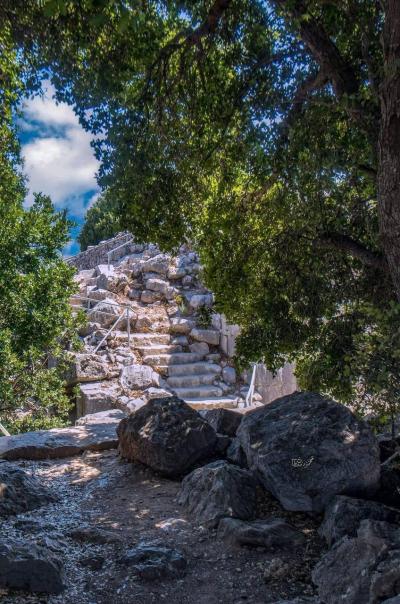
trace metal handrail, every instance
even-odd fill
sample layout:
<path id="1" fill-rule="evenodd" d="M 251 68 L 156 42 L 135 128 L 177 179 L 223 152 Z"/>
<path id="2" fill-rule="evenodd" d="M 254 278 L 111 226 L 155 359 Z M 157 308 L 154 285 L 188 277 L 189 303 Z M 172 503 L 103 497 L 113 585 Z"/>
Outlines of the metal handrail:
<path id="1" fill-rule="evenodd" d="M 85 253 L 88 250 L 86 250 L 82 252 L 77 253 L 79 254 L 64 257 L 63 260 L 68 263 L 74 259 L 81 254 Z M 124 237 L 129 236 L 129 233 L 125 232 L 126 233 L 121 233 L 121 235 L 115 237 L 116 241 L 123 238 Z M 108 240 L 91 247 L 96 247 L 100 248 L 103 247 L 108 244 Z M 128 243 L 132 241 L 132 239 L 127 242 L 125 243 Z M 121 244 L 124 245 L 126 244 Z"/>
<path id="2" fill-rule="evenodd" d="M 108 270 L 110 270 L 110 260 L 112 256 L 113 253 L 117 250 L 123 247 L 128 244 L 133 242 L 134 240 L 133 238 L 129 239 L 129 240 L 107 252 L 107 258 Z"/>
<path id="3" fill-rule="evenodd" d="M 108 302 L 87 297 L 77 294 L 73 296 L 72 295 L 71 299 L 84 300 L 90 302 L 102 303 L 111 306 L 117 307 L 123 309 L 123 313 L 119 316 L 115 322 L 94 350 L 95 354 L 111 332 L 123 318 L 126 318 L 127 324 L 128 346 L 130 349 L 130 315 L 131 307 L 127 304 L 121 304 L 112 302 Z M 96 313 L 112 316 L 114 316 L 113 313 L 105 311 L 97 310 L 96 306 L 91 309 L 89 303 L 87 308 L 83 306 L 81 308 L 89 314 Z"/>
<path id="4" fill-rule="evenodd" d="M 245 399 L 245 407 L 250 406 L 251 406 L 253 399 L 255 387 L 255 381 L 257 369 L 258 365 L 261 365 L 260 361 L 257 362 L 253 364 L 253 369 L 252 376 L 248 392 Z"/>
<path id="5" fill-rule="evenodd" d="M 105 304 L 109 306 L 113 306 L 125 308 L 130 308 L 129 304 L 125 304 L 112 302 L 108 302 L 104 300 L 97 300 L 94 298 L 87 297 L 79 295 L 80 294 L 76 294 L 72 296 L 71 296 L 70 300 L 75 299 L 88 301 L 90 302 L 101 303 Z M 97 311 L 100 312 L 102 311 Z"/>

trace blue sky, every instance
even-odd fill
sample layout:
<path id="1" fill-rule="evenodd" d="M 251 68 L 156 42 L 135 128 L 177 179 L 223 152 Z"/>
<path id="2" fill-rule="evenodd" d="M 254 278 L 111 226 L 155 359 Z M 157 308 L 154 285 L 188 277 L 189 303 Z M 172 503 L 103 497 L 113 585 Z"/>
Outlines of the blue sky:
<path id="1" fill-rule="evenodd" d="M 24 159 L 24 172 L 28 179 L 29 192 L 26 201 L 26 205 L 32 204 L 33 192 L 42 192 L 49 195 L 57 209 L 67 208 L 69 217 L 77 222 L 78 226 L 71 234 L 71 240 L 64 250 L 65 255 L 75 254 L 79 249 L 75 239 L 83 222 L 85 213 L 98 197 L 99 191 L 95 177 L 99 165 L 90 146 L 91 137 L 80 125 L 71 107 L 63 103 L 57 104 L 53 98 L 54 91 L 50 83 L 44 83 L 45 97 L 35 97 L 24 102 L 22 108 L 23 114 L 19 122 L 19 135 L 22 146 L 22 155 Z"/>

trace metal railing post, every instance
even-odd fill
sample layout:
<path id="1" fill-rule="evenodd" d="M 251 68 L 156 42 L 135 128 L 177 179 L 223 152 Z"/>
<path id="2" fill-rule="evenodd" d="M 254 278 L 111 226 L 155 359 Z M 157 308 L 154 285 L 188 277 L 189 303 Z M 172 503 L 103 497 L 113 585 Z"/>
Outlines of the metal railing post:
<path id="1" fill-rule="evenodd" d="M 11 436 L 11 435 L 1 423 L 0 424 L 0 431 L 6 436 Z"/>
<path id="2" fill-rule="evenodd" d="M 258 363 L 254 363 L 251 381 L 250 383 L 249 390 L 246 396 L 245 403 L 245 407 L 250 406 L 252 403 L 255 387 L 255 380 Z"/>
<path id="3" fill-rule="evenodd" d="M 130 310 L 128 306 L 126 310 L 127 318 L 127 326 L 128 344 L 129 349 L 130 347 Z"/>

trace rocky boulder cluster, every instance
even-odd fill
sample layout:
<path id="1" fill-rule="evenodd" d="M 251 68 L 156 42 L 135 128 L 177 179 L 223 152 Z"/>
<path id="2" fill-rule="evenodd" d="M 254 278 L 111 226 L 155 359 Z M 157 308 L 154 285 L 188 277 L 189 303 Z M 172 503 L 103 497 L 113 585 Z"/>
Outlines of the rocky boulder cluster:
<path id="1" fill-rule="evenodd" d="M 326 544 L 325 551 L 310 575 L 317 595 L 274 604 L 362 604 L 397 604 L 400 594 L 400 510 L 381 504 L 381 453 L 378 441 L 368 426 L 342 405 L 315 393 L 298 392 L 244 414 L 228 409 L 196 410 L 174 395 L 151 399 L 127 417 L 121 410 L 110 412 L 117 428 L 119 453 L 122 458 L 163 476 L 181 481 L 177 501 L 193 523 L 211 531 L 226 548 L 257 548 L 268 552 L 291 551 L 306 552 L 307 534 L 288 519 L 288 512 L 307 514 L 320 524 L 319 532 Z M 64 587 L 65 576 L 62 562 L 50 543 L 28 543 L 3 536 L 0 540 L 0 587 L 60 594 Z M 126 550 L 115 562 L 143 581 L 181 580 L 191 563 L 179 550 L 161 543 L 140 542 Z M 11 463 L 2 461 L 0 465 L 0 516 L 6 517 L 45 505 L 57 505 L 56 498 L 36 480 Z M 274 557 L 266 566 L 263 577 L 267 581 L 281 577 L 284 582 L 291 569 L 280 558 Z M 281 515 L 259 516 L 260 501 L 273 495 L 281 508 Z M 80 420 L 78 429 L 90 429 L 92 420 L 89 416 Z M 95 421 L 107 423 L 106 414 Z"/>
<path id="2" fill-rule="evenodd" d="M 323 516 L 320 532 L 330 548 L 312 571 L 312 580 L 319 594 L 315 598 L 295 599 L 293 603 L 336 604 L 341 601 L 350 604 L 391 602 L 400 592 L 400 547 L 399 510 L 378 503 L 380 484 L 380 452 L 377 440 L 369 427 L 342 405 L 315 393 L 296 393 L 243 415 L 231 410 L 217 409 L 198 413 L 176 397 L 154 400 L 121 422 L 118 429 L 120 454 L 126 459 L 143 463 L 166 476 L 183 477 L 178 501 L 194 521 L 209 529 L 217 529 L 217 537 L 231 547 L 258 547 L 275 550 L 299 548 L 304 544 L 306 535 L 282 518 L 257 519 L 257 494 L 264 489 L 276 497 L 284 510 Z M 241 464 L 233 463 L 232 450 L 241 460 Z M 217 446 L 220 438 L 226 438 L 225 447 Z"/>

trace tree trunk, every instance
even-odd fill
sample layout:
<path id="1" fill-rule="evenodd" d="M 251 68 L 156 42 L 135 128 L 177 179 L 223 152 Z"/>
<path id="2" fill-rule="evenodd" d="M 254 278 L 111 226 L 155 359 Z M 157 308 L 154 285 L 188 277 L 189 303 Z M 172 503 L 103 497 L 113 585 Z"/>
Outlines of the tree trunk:
<path id="1" fill-rule="evenodd" d="M 378 205 L 381 241 L 397 296 L 400 302 L 400 0 L 387 0 L 383 41 L 384 45 L 384 64 L 385 72 L 381 92 L 381 121 L 379 142 Z"/>

